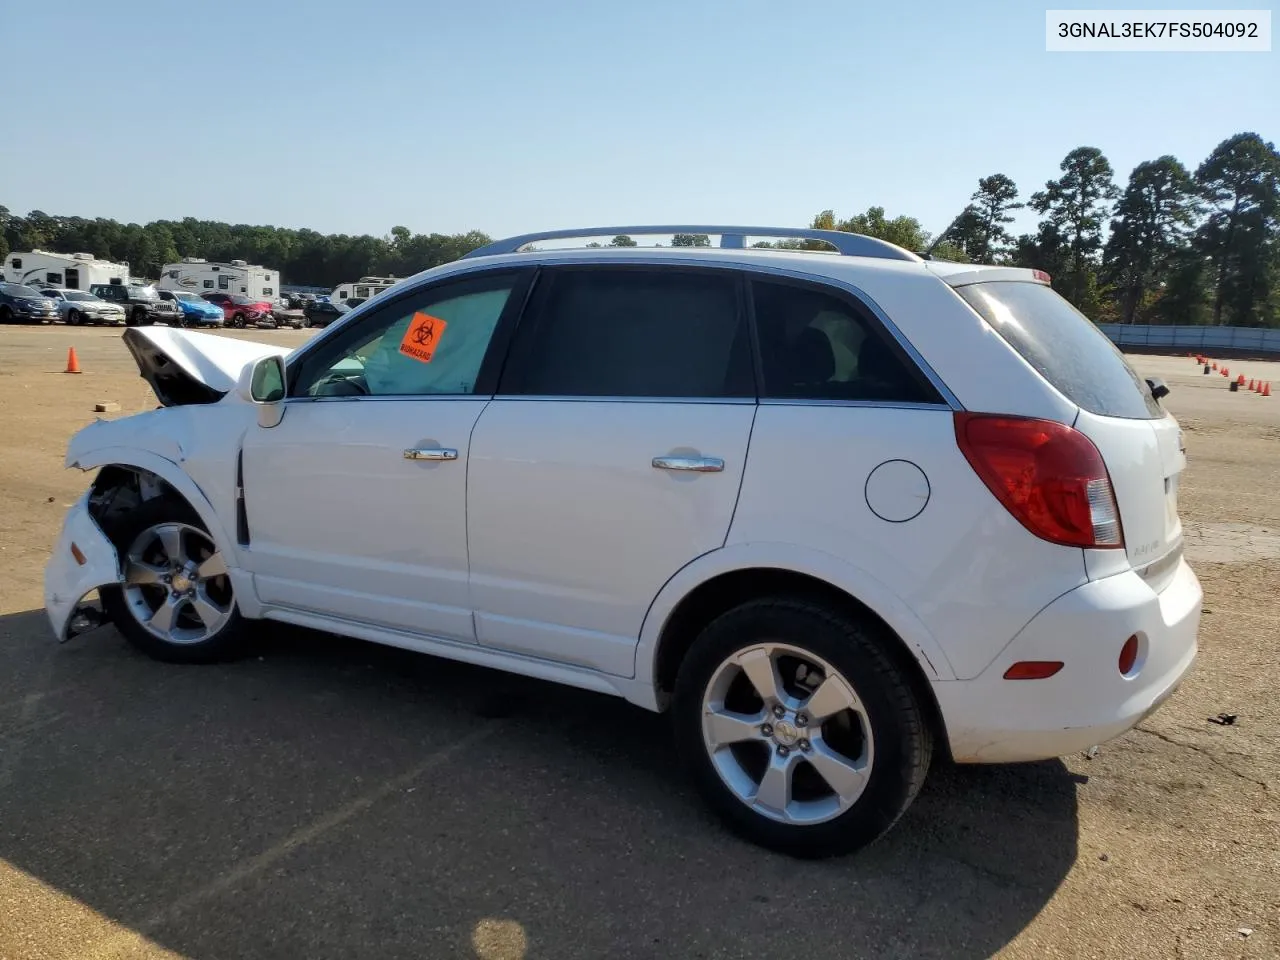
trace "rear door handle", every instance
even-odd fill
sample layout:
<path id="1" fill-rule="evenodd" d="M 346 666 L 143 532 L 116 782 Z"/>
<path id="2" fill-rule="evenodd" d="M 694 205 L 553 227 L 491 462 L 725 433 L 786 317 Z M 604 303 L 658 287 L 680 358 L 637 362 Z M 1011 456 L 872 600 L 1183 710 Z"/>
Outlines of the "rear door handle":
<path id="1" fill-rule="evenodd" d="M 458 459 L 458 453 L 456 449 L 448 448 L 427 448 L 423 449 L 405 449 L 402 456 L 407 460 L 430 461 L 453 461 Z"/>
<path id="2" fill-rule="evenodd" d="M 677 471 L 700 472 L 719 472 L 723 471 L 725 464 L 723 459 L 711 457 L 658 456 L 651 461 L 654 468 Z"/>

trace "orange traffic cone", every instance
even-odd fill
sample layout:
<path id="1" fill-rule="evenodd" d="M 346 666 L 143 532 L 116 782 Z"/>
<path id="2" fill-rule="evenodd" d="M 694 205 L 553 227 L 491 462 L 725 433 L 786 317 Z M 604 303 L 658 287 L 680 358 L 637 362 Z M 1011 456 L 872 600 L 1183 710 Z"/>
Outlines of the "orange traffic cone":
<path id="1" fill-rule="evenodd" d="M 1216 371 L 1218 370 L 1218 366 L 1215 361 L 1212 364 L 1212 368 L 1215 372 Z"/>
<path id="2" fill-rule="evenodd" d="M 1264 384 L 1261 394 L 1261 396 L 1266 397 L 1270 397 L 1270 383 L 1268 382 Z"/>
<path id="3" fill-rule="evenodd" d="M 77 356 L 74 347 L 70 347 L 69 350 L 66 370 L 64 372 L 70 374 L 79 374 L 82 372 L 79 365 Z"/>
<path id="4" fill-rule="evenodd" d="M 1250 392 L 1255 392 L 1255 381 L 1251 378 L 1248 383 L 1248 388 Z"/>
<path id="5" fill-rule="evenodd" d="M 1237 383 L 1240 385 L 1244 385 L 1245 381 L 1245 377 L 1242 374 L 1237 377 Z"/>

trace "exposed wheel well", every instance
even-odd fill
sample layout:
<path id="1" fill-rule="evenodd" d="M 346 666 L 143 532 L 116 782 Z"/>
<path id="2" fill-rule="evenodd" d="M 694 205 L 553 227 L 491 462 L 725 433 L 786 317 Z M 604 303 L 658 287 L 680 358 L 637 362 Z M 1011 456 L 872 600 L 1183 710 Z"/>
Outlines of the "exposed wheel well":
<path id="1" fill-rule="evenodd" d="M 744 602 L 767 596 L 791 596 L 818 602 L 863 622 L 873 624 L 885 650 L 908 679 L 935 736 L 936 749 L 946 751 L 948 742 L 944 722 L 930 683 L 919 663 L 898 635 L 872 610 L 853 596 L 823 580 L 789 570 L 766 568 L 752 568 L 722 574 L 698 586 L 678 604 L 662 630 L 655 667 L 655 682 L 661 692 L 668 695 L 674 688 L 677 674 L 686 654 L 704 627 L 721 614 Z"/>
<path id="2" fill-rule="evenodd" d="M 109 464 L 100 469 L 91 486 L 89 513 L 107 531 L 114 526 L 113 520 L 121 514 L 134 509 L 143 502 L 158 497 L 167 497 L 186 504 L 186 499 L 169 483 L 157 475 L 143 468 L 116 464 Z"/>

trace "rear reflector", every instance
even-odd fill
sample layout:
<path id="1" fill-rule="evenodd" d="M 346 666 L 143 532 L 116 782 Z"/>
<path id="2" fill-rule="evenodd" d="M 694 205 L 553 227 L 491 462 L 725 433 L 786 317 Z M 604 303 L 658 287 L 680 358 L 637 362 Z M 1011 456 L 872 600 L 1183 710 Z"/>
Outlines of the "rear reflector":
<path id="1" fill-rule="evenodd" d="M 70 551 L 79 566 L 84 566 L 87 561 L 85 556 L 78 546 L 78 545 L 73 542 L 70 547 Z"/>
<path id="2" fill-rule="evenodd" d="M 954 415 L 958 446 L 980 479 L 1019 522 L 1033 534 L 1049 542 L 1081 548 L 1123 548 L 1121 522 L 1109 474 L 1097 448 L 1084 434 L 1057 422 L 1026 418 L 959 412 Z"/>
<path id="3" fill-rule="evenodd" d="M 1139 650 L 1139 639 L 1137 635 L 1132 635 L 1127 639 L 1122 648 L 1118 661 L 1119 672 L 1123 675 L 1128 675 L 1133 669 L 1136 662 Z"/>
<path id="4" fill-rule="evenodd" d="M 1016 680 L 1025 680 L 1044 679 L 1052 676 L 1061 670 L 1064 664 L 1056 661 L 1019 661 L 1010 666 L 1003 675 L 1005 679 Z"/>

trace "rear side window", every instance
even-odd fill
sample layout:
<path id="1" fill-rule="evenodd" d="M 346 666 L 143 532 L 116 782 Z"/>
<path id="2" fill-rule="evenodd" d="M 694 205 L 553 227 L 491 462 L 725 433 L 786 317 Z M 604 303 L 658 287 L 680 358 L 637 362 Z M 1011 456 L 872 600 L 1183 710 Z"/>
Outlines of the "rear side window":
<path id="1" fill-rule="evenodd" d="M 868 313 L 839 297 L 807 287 L 753 280 L 751 286 L 760 346 L 764 397 L 778 399 L 837 400 L 897 403 L 936 403 L 942 400 Z"/>
<path id="2" fill-rule="evenodd" d="M 583 397 L 726 398 L 755 396 L 749 333 L 738 302 L 736 277 L 727 273 L 634 269 L 567 269 L 549 273 L 541 283 L 527 323 L 520 324 L 508 374 L 499 392 L 529 395 Z"/>
<path id="3" fill-rule="evenodd" d="M 1146 383 L 1129 365 L 1122 354 L 1092 322 L 1048 286 L 1035 282 L 995 281 L 958 287 L 956 292 L 996 330 L 1006 342 L 1062 394 L 1087 412 L 1102 416 L 1130 419 L 1159 419 L 1165 415 Z"/>

